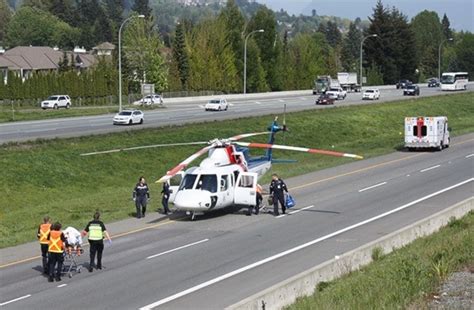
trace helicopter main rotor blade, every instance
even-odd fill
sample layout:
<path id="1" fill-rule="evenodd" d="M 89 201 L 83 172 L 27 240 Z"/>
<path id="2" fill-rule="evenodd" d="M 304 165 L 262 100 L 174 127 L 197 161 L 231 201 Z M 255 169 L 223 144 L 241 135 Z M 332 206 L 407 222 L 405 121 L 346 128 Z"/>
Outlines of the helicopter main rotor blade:
<path id="1" fill-rule="evenodd" d="M 307 148 L 282 145 L 269 144 L 263 143 L 257 143 L 237 142 L 233 142 L 234 144 L 246 147 L 257 148 L 262 148 L 269 149 L 267 148 L 286 150 L 298 151 L 303 152 L 319 154 L 326 155 L 341 157 L 345 157 L 359 159 L 363 159 L 363 157 L 359 155 L 352 154 L 332 151 L 316 149 Z"/>
<path id="2" fill-rule="evenodd" d="M 115 149 L 108 150 L 95 152 L 85 153 L 80 154 L 80 156 L 88 156 L 101 154 L 114 153 L 118 152 L 136 150 L 152 148 L 161 147 L 181 146 L 192 145 L 197 145 L 208 144 L 208 141 L 199 141 L 197 142 L 186 142 L 182 143 L 160 144 L 150 145 L 131 147 L 127 148 Z"/>
<path id="3" fill-rule="evenodd" d="M 229 138 L 227 139 L 231 141 L 236 141 L 245 138 L 260 135 L 266 135 L 270 133 L 267 131 L 264 132 L 262 132 L 250 133 L 237 135 Z"/>
<path id="4" fill-rule="evenodd" d="M 172 169 L 166 173 L 166 175 L 160 178 L 156 183 L 164 182 L 168 180 L 184 169 L 193 161 L 210 150 L 211 149 L 216 147 L 214 143 L 203 148 L 186 159 L 180 163 Z"/>

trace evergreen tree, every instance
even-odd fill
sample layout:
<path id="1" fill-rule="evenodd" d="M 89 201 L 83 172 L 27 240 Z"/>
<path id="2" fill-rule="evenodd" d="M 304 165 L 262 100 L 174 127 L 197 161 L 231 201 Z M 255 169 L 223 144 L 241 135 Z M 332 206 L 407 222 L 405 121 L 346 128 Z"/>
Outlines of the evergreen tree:
<path id="1" fill-rule="evenodd" d="M 68 71 L 70 69 L 68 57 L 66 53 L 67 52 L 63 52 L 63 56 L 58 65 L 59 66 L 58 71 L 62 73 Z"/>
<path id="2" fill-rule="evenodd" d="M 342 66 L 345 71 L 357 71 L 359 61 L 360 51 L 360 43 L 362 39 L 362 33 L 357 27 L 355 23 L 351 23 L 347 34 L 343 41 L 343 44 L 341 54 Z"/>
<path id="3" fill-rule="evenodd" d="M 342 36 L 335 22 L 328 21 L 326 25 L 325 33 L 326 39 L 330 46 L 335 47 L 340 44 L 342 37 Z"/>
<path id="4" fill-rule="evenodd" d="M 113 36 L 115 39 L 118 34 L 119 28 L 123 20 L 123 13 L 124 9 L 123 0 L 105 0 L 105 6 L 106 12 L 111 24 L 113 30 L 114 36 Z"/>
<path id="5" fill-rule="evenodd" d="M 186 48 L 184 27 L 183 23 L 179 23 L 176 28 L 175 37 L 173 48 L 173 58 L 176 64 L 178 76 L 181 83 L 181 90 L 187 90 L 187 84 L 189 77 L 189 64 L 187 52 Z"/>
<path id="6" fill-rule="evenodd" d="M 9 6 L 6 2 L 5 0 L 0 0 L 0 46 L 2 46 L 4 40 L 6 29 L 7 26 L 11 18 L 12 14 L 11 10 Z M 0 78 L 0 83 L 4 80 Z"/>
<path id="7" fill-rule="evenodd" d="M 112 25 L 111 27 L 110 21 L 107 17 L 102 7 L 100 7 L 100 9 L 98 13 L 97 18 L 94 23 L 94 42 L 98 43 L 107 42 L 111 42 L 113 38 L 112 29 Z"/>
<path id="8" fill-rule="evenodd" d="M 69 24 L 71 23 L 74 18 L 74 13 L 73 4 L 71 0 L 49 0 L 48 7 L 48 11 L 63 21 Z"/>
<path id="9" fill-rule="evenodd" d="M 149 18 L 151 16 L 152 10 L 150 6 L 149 5 L 149 0 L 135 0 L 134 4 L 131 9 L 139 14 L 145 15 L 146 18 Z"/>
<path id="10" fill-rule="evenodd" d="M 446 14 L 446 12 L 443 16 L 441 24 L 442 24 L 442 30 L 445 38 L 447 39 L 452 38 L 453 34 L 453 33 L 450 27 L 450 22 Z"/>

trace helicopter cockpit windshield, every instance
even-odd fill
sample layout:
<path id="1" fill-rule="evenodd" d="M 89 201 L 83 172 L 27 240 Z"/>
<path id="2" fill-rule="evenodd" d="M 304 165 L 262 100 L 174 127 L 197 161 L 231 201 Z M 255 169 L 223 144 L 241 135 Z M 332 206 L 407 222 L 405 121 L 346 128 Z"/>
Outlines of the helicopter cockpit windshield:
<path id="1" fill-rule="evenodd" d="M 196 189 L 205 190 L 210 192 L 213 193 L 217 192 L 217 176 L 213 174 L 208 174 L 210 175 L 202 174 L 204 175 L 200 175 L 199 181 L 197 182 Z"/>
<path id="2" fill-rule="evenodd" d="M 197 175 L 193 174 L 186 174 L 179 188 L 179 190 L 193 189 Z"/>

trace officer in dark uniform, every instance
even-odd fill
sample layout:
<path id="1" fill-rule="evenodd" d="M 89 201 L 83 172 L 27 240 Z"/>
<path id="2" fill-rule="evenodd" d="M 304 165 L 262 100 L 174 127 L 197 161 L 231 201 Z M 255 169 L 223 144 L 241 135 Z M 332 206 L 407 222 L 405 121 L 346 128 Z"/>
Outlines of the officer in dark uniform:
<path id="1" fill-rule="evenodd" d="M 140 178 L 133 191 L 133 199 L 135 202 L 137 214 L 137 218 L 145 217 L 147 202 L 150 197 L 149 193 L 149 189 L 144 177 L 140 177 Z"/>
<path id="2" fill-rule="evenodd" d="M 285 206 L 285 196 L 284 192 L 288 192 L 287 186 L 286 185 L 283 180 L 280 179 L 277 174 L 273 174 L 272 176 L 272 180 L 270 184 L 270 195 L 272 195 L 273 202 L 274 208 L 274 215 L 277 216 L 279 215 L 278 206 L 278 202 L 280 202 L 282 209 L 282 213 L 285 214 L 286 207 Z"/>
<path id="3" fill-rule="evenodd" d="M 163 187 L 161 192 L 162 194 L 162 207 L 163 205 L 164 214 L 166 214 L 170 213 L 169 206 L 168 208 L 168 203 L 170 196 L 171 193 L 170 188 L 168 181 L 166 181 L 163 183 Z"/>

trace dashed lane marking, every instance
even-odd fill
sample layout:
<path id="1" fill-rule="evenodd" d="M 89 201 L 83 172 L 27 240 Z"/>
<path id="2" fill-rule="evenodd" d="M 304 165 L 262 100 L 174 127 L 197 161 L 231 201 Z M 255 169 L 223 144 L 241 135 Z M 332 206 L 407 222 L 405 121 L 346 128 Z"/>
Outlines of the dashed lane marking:
<path id="1" fill-rule="evenodd" d="M 60 285 L 56 286 L 59 288 L 61 288 L 67 286 L 67 284 L 62 284 Z"/>
<path id="2" fill-rule="evenodd" d="M 358 191 L 359 193 L 362 192 L 378 187 L 382 186 L 388 183 L 386 182 L 381 182 L 383 183 L 376 184 L 372 186 L 371 186 L 361 189 Z"/>
<path id="3" fill-rule="evenodd" d="M 153 255 L 147 257 L 146 259 L 156 258 L 157 257 L 174 252 L 182 249 L 196 245 L 202 243 L 209 241 L 209 239 L 205 239 L 189 244 L 173 249 L 163 252 Z"/>
<path id="4" fill-rule="evenodd" d="M 469 154 L 471 155 L 468 155 L 464 158 L 469 158 L 474 156 L 474 154 Z"/>
<path id="5" fill-rule="evenodd" d="M 420 170 L 421 173 L 422 171 L 422 173 L 427 171 L 435 169 L 440 167 L 442 165 L 437 165 L 424 169 Z"/>
<path id="6" fill-rule="evenodd" d="M 312 205 L 299 209 L 289 212 L 289 214 L 295 214 L 304 210 L 309 209 L 315 206 L 313 205 Z"/>
<path id="7" fill-rule="evenodd" d="M 1 303 L 0 302 L 0 306 L 3 306 L 17 301 L 25 299 L 31 296 L 31 294 L 30 294 L 14 299 Z"/>

